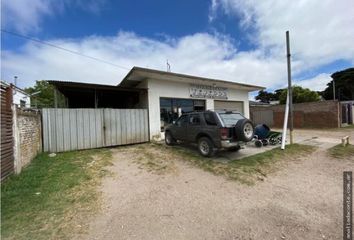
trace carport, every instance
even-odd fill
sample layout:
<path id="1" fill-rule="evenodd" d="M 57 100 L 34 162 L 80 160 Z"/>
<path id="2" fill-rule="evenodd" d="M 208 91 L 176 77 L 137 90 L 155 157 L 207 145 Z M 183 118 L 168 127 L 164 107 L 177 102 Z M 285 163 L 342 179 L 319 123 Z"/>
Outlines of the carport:
<path id="1" fill-rule="evenodd" d="M 54 86 L 55 104 L 56 107 L 74 108 L 117 108 L 122 109 L 131 108 L 142 108 L 141 99 L 147 94 L 147 90 L 142 88 L 130 88 L 117 86 L 97 84 L 66 81 L 59 81 L 49 80 L 48 82 Z"/>

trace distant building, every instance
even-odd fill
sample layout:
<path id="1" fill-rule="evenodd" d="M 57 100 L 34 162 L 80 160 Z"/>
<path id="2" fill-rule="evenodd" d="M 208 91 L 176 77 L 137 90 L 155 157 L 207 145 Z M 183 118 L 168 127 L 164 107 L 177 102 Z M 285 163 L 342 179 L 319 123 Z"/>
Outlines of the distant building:
<path id="1" fill-rule="evenodd" d="M 30 94 L 27 93 L 22 89 L 12 84 L 10 84 L 2 80 L 1 79 L 1 84 L 12 88 L 13 102 L 13 104 L 18 105 L 16 106 L 24 108 L 26 107 L 30 107 L 31 105 L 30 98 Z"/>

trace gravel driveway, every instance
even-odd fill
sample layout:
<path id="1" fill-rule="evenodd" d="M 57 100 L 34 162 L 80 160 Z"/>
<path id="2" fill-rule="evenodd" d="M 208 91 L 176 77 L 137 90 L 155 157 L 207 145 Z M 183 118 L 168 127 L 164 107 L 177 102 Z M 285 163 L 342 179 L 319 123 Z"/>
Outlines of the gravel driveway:
<path id="1" fill-rule="evenodd" d="M 83 239 L 211 239 L 342 239 L 342 171 L 347 170 L 354 170 L 354 156 L 347 159 L 332 159 L 325 150 L 339 141 L 339 136 L 348 135 L 348 131 L 297 131 L 297 141 L 318 146 L 315 152 L 296 161 L 285 161 L 281 168 L 253 186 L 245 185 L 204 171 L 185 162 L 172 158 L 162 150 L 149 150 L 148 144 L 144 151 L 150 156 L 169 162 L 163 172 L 149 171 L 139 163 L 142 145 L 116 148 L 112 150 L 114 158 L 114 165 L 110 168 L 116 175 L 106 179 L 102 187 L 104 199 L 102 212 L 91 222 L 89 232 Z M 354 138 L 354 130 L 349 130 L 349 134 Z"/>

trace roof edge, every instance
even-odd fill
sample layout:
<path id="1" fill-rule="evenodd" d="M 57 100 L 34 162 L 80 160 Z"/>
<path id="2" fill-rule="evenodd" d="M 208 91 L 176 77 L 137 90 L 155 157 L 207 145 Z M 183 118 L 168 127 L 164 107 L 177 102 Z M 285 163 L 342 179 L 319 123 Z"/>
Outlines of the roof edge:
<path id="1" fill-rule="evenodd" d="M 208 81 L 215 81 L 228 84 L 233 84 L 245 87 L 254 88 L 256 89 L 253 91 L 266 89 L 266 87 L 255 85 L 241 83 L 225 80 L 197 76 L 185 74 L 164 71 L 153 69 L 134 66 L 117 86 L 118 86 L 124 82 L 124 81 L 128 81 L 128 79 L 133 72 L 136 71 L 143 71 L 151 73 L 160 74 L 174 75 L 174 76 L 186 78 L 197 79 Z"/>

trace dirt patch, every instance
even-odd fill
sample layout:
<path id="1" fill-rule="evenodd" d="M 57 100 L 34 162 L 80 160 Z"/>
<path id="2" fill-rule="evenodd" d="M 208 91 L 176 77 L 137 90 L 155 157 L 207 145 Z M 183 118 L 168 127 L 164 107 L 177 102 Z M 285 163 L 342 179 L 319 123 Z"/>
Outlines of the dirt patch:
<path id="1" fill-rule="evenodd" d="M 342 172 L 346 170 L 354 170 L 353 161 L 347 160 L 339 161 L 329 156 L 322 144 L 315 152 L 306 154 L 295 160 L 285 159 L 277 169 L 267 174 L 263 181 L 259 181 L 254 185 L 250 186 L 213 174 L 185 161 L 184 156 L 162 150 L 150 149 L 141 151 L 137 148 L 146 147 L 142 145 L 138 147 L 123 147 L 113 150 L 114 166 L 110 169 L 117 174 L 114 178 L 107 178 L 102 188 L 105 198 L 105 210 L 91 224 L 90 234 L 84 239 L 248 239 L 342 239 Z M 145 162 L 158 157 L 157 165 L 166 167 L 152 167 Z M 323 133 L 317 140 L 328 136 Z M 304 139 L 311 139 L 311 136 L 304 136 Z M 160 169 L 173 169 L 173 171 L 166 171 Z"/>

